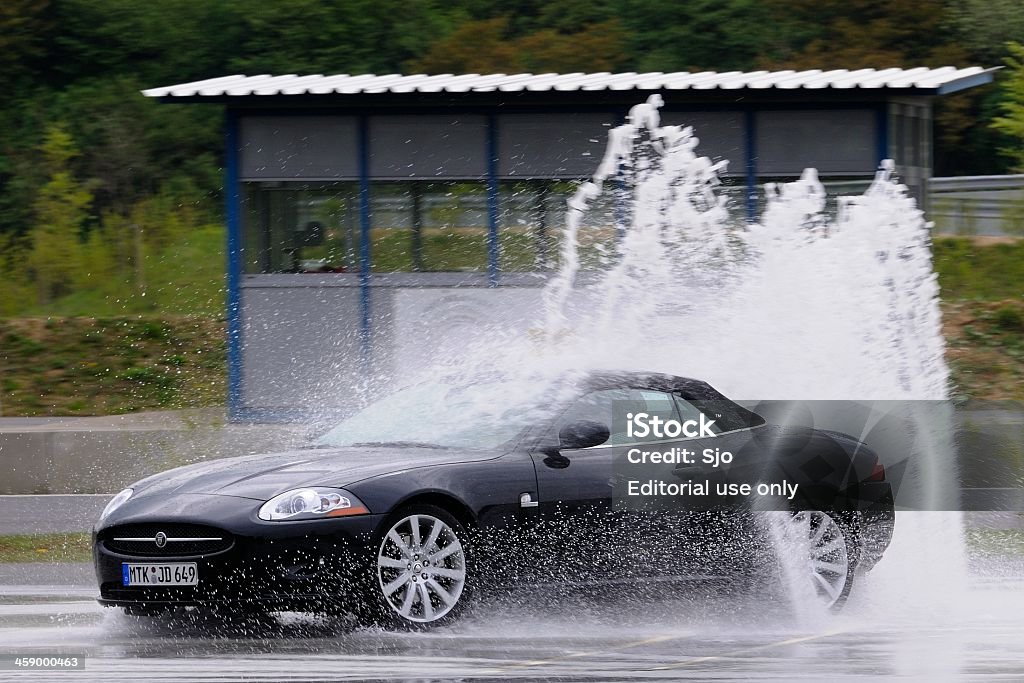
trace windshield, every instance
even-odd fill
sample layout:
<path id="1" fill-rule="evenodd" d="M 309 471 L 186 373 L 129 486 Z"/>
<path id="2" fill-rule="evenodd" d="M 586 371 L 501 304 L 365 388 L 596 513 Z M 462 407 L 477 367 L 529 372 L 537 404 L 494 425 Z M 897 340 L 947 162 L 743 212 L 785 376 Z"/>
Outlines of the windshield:
<path id="1" fill-rule="evenodd" d="M 318 444 L 339 447 L 366 445 L 416 446 L 442 448 L 496 449 L 513 439 L 525 428 L 530 426 L 535 413 L 521 400 L 517 400 L 512 386 L 498 383 L 481 384 L 465 387 L 433 383 L 414 386 L 381 398 L 340 423 L 319 439 Z"/>

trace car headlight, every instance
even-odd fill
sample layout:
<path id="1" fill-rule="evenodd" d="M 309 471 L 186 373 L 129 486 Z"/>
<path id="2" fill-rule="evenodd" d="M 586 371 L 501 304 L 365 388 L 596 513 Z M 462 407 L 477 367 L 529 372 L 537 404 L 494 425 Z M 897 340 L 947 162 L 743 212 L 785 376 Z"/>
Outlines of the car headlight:
<path id="1" fill-rule="evenodd" d="M 275 496 L 261 506 L 258 513 L 259 518 L 266 521 L 313 519 L 368 514 L 369 510 L 352 494 L 342 489 L 324 488 L 317 487 L 291 490 Z"/>
<path id="2" fill-rule="evenodd" d="M 107 504 L 103 510 L 100 517 L 100 521 L 105 519 L 131 497 L 134 491 L 132 488 L 126 488 L 114 496 Z"/>

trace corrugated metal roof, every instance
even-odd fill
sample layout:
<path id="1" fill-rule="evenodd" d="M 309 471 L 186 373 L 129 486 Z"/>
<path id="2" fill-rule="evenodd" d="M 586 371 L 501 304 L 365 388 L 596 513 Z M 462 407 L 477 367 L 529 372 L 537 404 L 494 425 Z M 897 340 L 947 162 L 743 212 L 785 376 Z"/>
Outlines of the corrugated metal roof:
<path id="1" fill-rule="evenodd" d="M 515 74 L 369 75 L 234 75 L 146 90 L 142 93 L 149 97 L 207 97 L 386 93 L 441 93 L 546 91 L 707 90 L 769 89 L 782 90 L 817 89 L 879 89 L 925 91 L 935 94 L 944 94 L 990 82 L 995 68 L 972 67 L 960 68 L 950 66 L 937 68 L 842 69 L 830 70 L 727 72 L 571 73 Z"/>

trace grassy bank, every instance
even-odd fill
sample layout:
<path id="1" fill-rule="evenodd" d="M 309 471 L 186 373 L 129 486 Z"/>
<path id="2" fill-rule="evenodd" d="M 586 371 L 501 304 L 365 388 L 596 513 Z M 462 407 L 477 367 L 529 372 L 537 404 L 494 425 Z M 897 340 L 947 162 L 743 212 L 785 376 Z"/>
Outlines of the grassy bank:
<path id="1" fill-rule="evenodd" d="M 1024 299 L 1000 301 L 956 301 L 943 303 L 944 333 L 947 343 L 946 357 L 950 367 L 956 393 L 971 398 L 989 400 L 1012 400 L 1024 401 Z"/>
<path id="2" fill-rule="evenodd" d="M 972 300 L 983 301 L 1016 300 L 1024 299 L 1024 239 L 964 238 L 943 237 L 935 239 L 933 244 L 934 266 L 939 278 L 942 299 L 946 302 Z"/>
<path id="3" fill-rule="evenodd" d="M 91 562 L 91 539 L 88 533 L 66 533 L 60 534 L 23 535 L 0 536 L 0 563 L 53 562 Z"/>
<path id="4" fill-rule="evenodd" d="M 225 333 L 223 320 L 215 315 L 171 315 L 166 312 L 132 316 L 90 317 L 48 317 L 0 319 L 0 416 L 52 416 L 114 414 L 134 411 L 223 405 L 226 396 Z M 967 238 L 940 238 L 935 240 L 935 264 L 941 287 L 947 353 L 957 393 L 977 399 L 1024 399 L 1024 240 L 999 242 Z M 209 280 L 216 281 L 215 267 L 199 264 L 195 272 L 210 272 Z M 194 281 L 185 291 L 204 292 L 202 283 Z M 191 255 L 199 262 L 207 257 L 196 253 Z M 220 259 L 220 254 L 210 253 L 209 259 Z"/>
<path id="5" fill-rule="evenodd" d="M 977 399 L 994 400 L 1010 399 L 1024 400 L 1024 239 L 968 238 L 937 238 L 934 242 L 934 262 L 941 289 L 943 316 L 943 332 L 947 342 L 947 355 L 956 394 Z"/>
<path id="6" fill-rule="evenodd" d="M 223 321 L 209 316 L 148 316 L 99 318 L 28 318 L 0 319 L 0 410 L 4 416 L 53 416 L 115 414 L 148 409 L 168 409 L 224 404 L 226 363 Z"/>

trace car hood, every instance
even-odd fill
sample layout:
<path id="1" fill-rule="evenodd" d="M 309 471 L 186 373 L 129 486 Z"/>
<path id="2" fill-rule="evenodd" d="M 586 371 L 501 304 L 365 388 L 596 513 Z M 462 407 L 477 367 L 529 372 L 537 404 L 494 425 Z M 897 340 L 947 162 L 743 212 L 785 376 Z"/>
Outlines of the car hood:
<path id="1" fill-rule="evenodd" d="M 152 476 L 137 483 L 135 497 L 187 493 L 227 495 L 264 500 L 289 489 L 307 486 L 343 487 L 368 478 L 414 468 L 497 458 L 497 452 L 411 447 L 395 448 L 362 448 L 308 449 L 207 461 L 175 469 Z"/>

